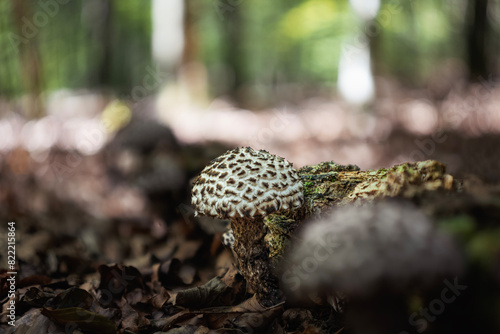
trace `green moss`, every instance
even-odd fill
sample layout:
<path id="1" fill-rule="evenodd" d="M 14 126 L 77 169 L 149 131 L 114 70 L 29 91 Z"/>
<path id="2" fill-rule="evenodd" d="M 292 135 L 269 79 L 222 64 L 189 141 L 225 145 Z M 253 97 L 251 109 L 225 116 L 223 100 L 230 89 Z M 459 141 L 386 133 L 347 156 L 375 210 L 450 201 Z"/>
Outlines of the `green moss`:
<path id="1" fill-rule="evenodd" d="M 323 162 L 316 165 L 310 166 L 304 166 L 299 170 L 299 174 L 304 175 L 318 174 L 322 174 L 336 172 L 360 171 L 359 167 L 355 165 L 341 165 L 331 161 L 328 162 Z"/>
<path id="2" fill-rule="evenodd" d="M 266 241 L 268 244 L 270 252 L 269 256 L 273 259 L 278 260 L 285 250 L 290 234 L 297 225 L 297 221 L 293 218 L 289 216 L 292 212 L 288 211 L 284 211 L 286 212 L 272 214 L 266 217 L 264 221 L 269 231 L 266 237 Z"/>
<path id="3" fill-rule="evenodd" d="M 318 182 L 323 182 L 328 181 L 332 182 L 338 179 L 338 172 L 326 172 L 328 173 L 310 174 L 304 174 L 300 175 L 300 176 L 304 183 L 307 182 L 313 181 Z"/>
<path id="4" fill-rule="evenodd" d="M 304 193 L 306 197 L 313 197 L 318 196 L 324 194 L 324 190 L 322 186 L 315 186 L 313 182 L 306 187 L 304 189 Z"/>
<path id="5" fill-rule="evenodd" d="M 415 170 L 407 165 L 408 164 L 403 164 L 398 166 L 394 169 L 396 172 L 403 173 L 407 172 L 411 174 L 415 173 Z"/>
<path id="6" fill-rule="evenodd" d="M 314 182 L 308 181 L 309 182 L 304 182 L 304 192 L 305 196 L 310 196 L 313 192 L 314 186 Z"/>
<path id="7" fill-rule="evenodd" d="M 386 173 L 387 171 L 387 169 L 385 168 L 381 168 L 377 170 L 377 173 L 380 173 L 378 174 L 382 173 Z"/>
<path id="8" fill-rule="evenodd" d="M 387 176 L 388 170 L 384 168 L 380 168 L 382 169 L 374 170 L 368 170 L 367 173 L 370 176 L 382 178 Z"/>
<path id="9" fill-rule="evenodd" d="M 325 194 L 326 190 L 332 183 L 338 180 L 339 176 L 339 172 L 335 171 L 327 171 L 333 166 L 329 163 L 323 163 L 312 167 L 315 168 L 305 170 L 301 168 L 300 176 L 304 185 L 304 193 L 306 200 L 309 198 L 316 198 L 320 197 Z M 318 168 L 324 172 L 318 173 Z M 341 165 L 335 165 L 336 167 Z"/>

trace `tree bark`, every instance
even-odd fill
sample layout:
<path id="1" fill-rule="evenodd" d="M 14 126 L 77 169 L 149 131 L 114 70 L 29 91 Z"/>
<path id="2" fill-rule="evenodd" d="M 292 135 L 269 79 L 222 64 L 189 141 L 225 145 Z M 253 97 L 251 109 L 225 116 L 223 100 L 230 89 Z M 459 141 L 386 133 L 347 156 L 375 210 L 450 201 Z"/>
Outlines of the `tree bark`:
<path id="1" fill-rule="evenodd" d="M 470 72 L 470 82 L 484 81 L 492 73 L 491 68 L 490 51 L 488 39 L 491 33 L 491 25 L 488 18 L 488 0 L 469 0 L 468 5 L 468 12 L 471 15 L 469 24 L 467 27 L 467 43 L 468 65 Z"/>
<path id="2" fill-rule="evenodd" d="M 225 40 L 225 61 L 229 66 L 232 73 L 232 80 L 229 94 L 237 103 L 241 103 L 240 89 L 244 81 L 244 53 L 242 49 L 243 33 L 243 27 L 241 11 L 241 6 L 233 6 L 231 9 L 224 13 L 222 18 Z"/>
<path id="3" fill-rule="evenodd" d="M 103 0 L 101 4 L 102 11 L 101 22 L 100 26 L 96 28 L 96 33 L 100 42 L 101 47 L 100 54 L 100 58 L 98 68 L 98 85 L 100 86 L 107 87 L 112 86 L 111 77 L 112 50 L 113 20 L 112 12 L 113 10 L 113 0 Z"/>

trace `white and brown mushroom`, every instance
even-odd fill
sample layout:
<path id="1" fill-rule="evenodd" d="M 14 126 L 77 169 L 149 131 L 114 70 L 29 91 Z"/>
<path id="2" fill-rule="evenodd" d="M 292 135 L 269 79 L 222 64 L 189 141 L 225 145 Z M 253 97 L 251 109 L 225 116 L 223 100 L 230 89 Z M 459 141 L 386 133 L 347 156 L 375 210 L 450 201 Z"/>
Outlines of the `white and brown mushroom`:
<path id="1" fill-rule="evenodd" d="M 192 204 L 197 214 L 222 219 L 230 219 L 235 240 L 234 245 L 234 250 L 237 255 L 240 269 L 250 288 L 256 295 L 258 301 L 265 306 L 270 306 L 281 302 L 283 298 L 279 288 L 279 282 L 269 261 L 269 250 L 264 238 L 266 234 L 266 228 L 263 220 L 265 216 L 277 211 L 296 209 L 302 206 L 304 201 L 303 186 L 297 173 L 292 164 L 284 159 L 262 150 L 256 151 L 250 147 L 232 149 L 210 163 L 196 179 L 192 191 Z"/>

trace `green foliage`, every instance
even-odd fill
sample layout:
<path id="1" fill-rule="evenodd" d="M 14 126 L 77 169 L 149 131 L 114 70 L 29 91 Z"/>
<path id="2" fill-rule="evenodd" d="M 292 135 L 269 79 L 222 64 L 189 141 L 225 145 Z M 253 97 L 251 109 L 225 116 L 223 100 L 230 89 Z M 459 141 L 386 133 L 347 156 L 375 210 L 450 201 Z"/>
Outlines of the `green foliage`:
<path id="1" fill-rule="evenodd" d="M 421 2 L 413 1 L 404 1 L 399 4 L 393 1 L 384 1 L 379 16 L 376 20 L 382 28 L 379 38 L 380 48 L 377 60 L 379 67 L 385 72 L 396 76 L 408 83 L 418 84 L 423 83 L 442 61 L 448 58 L 464 58 L 463 50 L 465 41 L 462 35 L 464 22 L 456 19 L 449 12 L 456 9 L 448 3 L 434 0 Z"/>
<path id="2" fill-rule="evenodd" d="M 357 24 L 346 2 L 323 0 L 308 0 L 291 9 L 280 18 L 276 31 L 276 40 L 282 41 L 278 45 L 279 56 L 285 59 L 292 53 L 298 53 L 300 63 L 293 79 L 302 78 L 318 81 L 330 82 L 336 77 L 342 43 L 346 38 L 354 36 L 352 28 Z"/>
<path id="3" fill-rule="evenodd" d="M 449 58 L 466 61 L 467 1 L 441 1 L 383 0 L 379 15 L 371 22 L 364 22 L 355 16 L 347 0 L 285 0 L 267 1 L 191 0 L 189 7 L 192 12 L 197 60 L 206 65 L 209 74 L 211 94 L 228 93 L 238 80 L 258 94 L 273 95 L 269 88 L 279 83 L 295 83 L 316 88 L 335 86 L 342 47 L 355 50 L 366 37 L 370 40 L 374 69 L 377 74 L 393 76 L 408 84 L 421 85 Z M 22 39 L 21 48 L 34 47 L 37 52 L 42 89 L 48 91 L 63 88 L 95 87 L 105 85 L 127 92 L 142 81 L 145 67 L 151 63 L 151 43 L 152 29 L 150 1 L 119 0 L 112 1 L 111 30 L 103 36 L 98 33 L 103 12 L 92 8 L 102 1 L 73 0 L 58 6 L 56 13 L 37 29 L 35 36 L 25 39 L 14 21 L 12 1 L 0 1 L 0 95 L 13 96 L 24 94 L 31 79 L 26 63 L 31 63 L 15 45 Z M 27 0 L 28 10 L 25 19 L 33 24 L 35 14 L 46 15 L 39 0 Z M 498 36 L 491 36 L 491 50 L 499 50 Z M 492 15 L 493 32 L 499 35 L 498 21 Z M 103 60 L 106 42 L 110 58 Z M 104 82 L 102 76 L 103 62 L 107 70 Z"/>
<path id="4" fill-rule="evenodd" d="M 17 48 L 15 48 L 13 43 L 16 41 L 16 36 L 13 35 L 11 30 L 12 22 L 12 16 L 4 13 L 11 13 L 11 1 L 0 1 L 0 51 L 0 76 L 0 95 L 11 95 L 22 90 L 22 85 L 19 65 Z"/>
<path id="5" fill-rule="evenodd" d="M 38 66 L 37 71 L 41 78 L 42 90 L 49 91 L 64 88 L 78 89 L 87 87 L 91 88 L 102 85 L 98 76 L 104 52 L 105 43 L 109 43 L 110 57 L 109 61 L 110 85 L 128 90 L 143 79 L 144 69 L 150 63 L 151 17 L 150 2 L 140 2 L 129 0 L 111 1 L 112 7 L 110 18 L 112 23 L 111 34 L 102 37 L 98 28 L 102 27 L 99 20 L 104 18 L 99 8 L 95 8 L 96 1 L 75 0 L 60 4 L 56 1 L 48 1 L 42 2 L 31 0 L 26 2 L 26 12 L 22 19 L 22 26 L 16 25 L 13 18 L 13 9 L 10 1 L 0 1 L 0 47 L 1 51 L 0 56 L 0 95 L 13 96 L 24 94 L 26 89 L 23 80 L 32 80 L 32 78 L 22 78 L 28 75 L 21 69 L 33 64 Z M 41 7 L 42 3 L 57 4 L 50 7 Z M 34 60 L 34 51 L 38 56 L 38 61 Z M 27 36 L 26 31 L 31 32 Z"/>

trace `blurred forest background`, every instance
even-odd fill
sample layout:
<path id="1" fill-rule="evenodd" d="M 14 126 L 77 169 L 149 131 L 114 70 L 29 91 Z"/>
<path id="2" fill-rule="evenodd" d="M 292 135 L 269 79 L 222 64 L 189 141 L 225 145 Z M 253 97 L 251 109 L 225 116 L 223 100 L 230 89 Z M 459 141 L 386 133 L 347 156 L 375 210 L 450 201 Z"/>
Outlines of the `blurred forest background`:
<path id="1" fill-rule="evenodd" d="M 384 154 L 376 151 L 364 158 L 376 142 L 383 142 L 399 127 L 417 136 L 430 135 L 439 130 L 451 129 L 474 134 L 498 132 L 500 125 L 491 102 L 497 95 L 500 41 L 500 0 L 396 1 L 295 0 L 274 2 L 235 0 L 187 1 L 31 0 L 27 1 L 2 1 L 0 5 L 0 114 L 5 120 L 0 123 L 4 138 L 0 150 L 8 151 L 20 145 L 31 151 L 42 151 L 53 145 L 94 153 L 134 116 L 151 117 L 172 127 L 176 136 L 184 142 L 216 141 L 276 150 L 301 165 L 333 158 L 371 168 L 394 162 L 400 151 L 390 159 L 377 159 Z M 85 126 L 101 126 L 105 127 L 94 146 L 79 144 Z M 331 142 L 359 143 L 353 150 L 336 155 Z M 20 120 L 42 119 L 46 115 L 54 116 L 39 124 L 32 123 L 22 131 Z M 75 131 L 55 130 L 54 125 L 63 117 Z M 68 117 L 89 117 L 97 122 L 72 124 Z M 411 149 L 401 160 L 423 160 L 422 153 L 410 157 Z M 284 124 L 287 131 L 274 131 Z"/>
<path id="2" fill-rule="evenodd" d="M 162 65 L 161 69 L 172 73 L 171 81 L 178 79 L 180 69 L 188 70 L 191 63 L 199 64 L 192 75 L 202 81 L 203 88 L 211 98 L 226 94 L 238 102 L 261 106 L 275 103 L 277 98 L 296 97 L 297 92 L 313 96 L 331 92 L 336 85 L 342 48 L 354 54 L 365 42 L 369 43 L 373 73 L 377 76 L 389 77 L 408 87 L 435 89 L 441 98 L 459 78 L 474 81 L 488 81 L 498 68 L 500 5 L 498 0 L 396 1 L 388 0 L 352 1 L 353 7 L 346 0 L 307 0 L 277 1 L 272 4 L 259 0 L 167 1 L 59 0 L 4 1 L 0 4 L 1 22 L 0 47 L 1 51 L 0 92 L 3 98 L 19 98 L 28 94 L 37 97 L 63 89 L 111 89 L 118 94 L 129 94 L 133 87 L 141 84 L 148 66 Z"/>
<path id="3" fill-rule="evenodd" d="M 429 81 L 447 72 L 471 80 L 488 80 L 498 67 L 500 4 L 496 0 L 400 1 L 361 1 L 359 12 L 353 11 L 348 1 L 322 0 L 277 1 L 271 5 L 264 1 L 224 0 L 202 1 L 134 1 L 92 0 L 32 1 L 2 1 L 0 11 L 2 16 L 0 42 L 2 52 L 1 93 L 3 97 L 14 98 L 29 93 L 36 96 L 62 89 L 112 89 L 119 93 L 128 93 L 136 85 L 141 84 L 146 66 L 156 63 L 181 67 L 194 62 L 201 64 L 207 76 L 206 88 L 211 97 L 227 94 L 238 101 L 253 98 L 271 103 L 274 88 L 280 84 L 294 84 L 309 92 L 321 92 L 335 87 L 342 47 L 358 48 L 364 38 L 369 39 L 374 74 L 382 76 L 389 76 L 410 87 L 428 88 Z M 368 15 L 369 21 L 363 22 L 363 15 Z"/>

